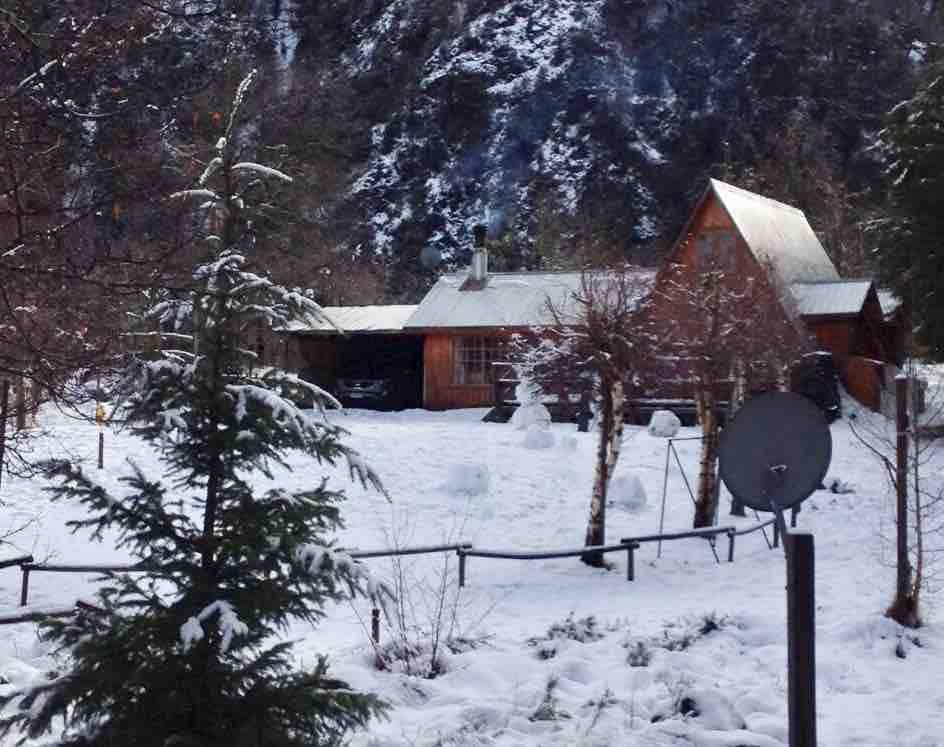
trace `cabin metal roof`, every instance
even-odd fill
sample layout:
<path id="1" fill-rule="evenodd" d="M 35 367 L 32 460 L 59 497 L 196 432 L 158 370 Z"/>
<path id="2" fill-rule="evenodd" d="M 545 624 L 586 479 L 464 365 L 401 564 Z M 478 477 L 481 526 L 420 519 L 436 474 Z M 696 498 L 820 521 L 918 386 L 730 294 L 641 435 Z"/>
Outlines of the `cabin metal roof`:
<path id="1" fill-rule="evenodd" d="M 893 291 L 886 289 L 879 289 L 877 293 L 883 316 L 887 319 L 895 314 L 902 305 L 902 301 Z"/>
<path id="2" fill-rule="evenodd" d="M 460 290 L 468 276 L 468 271 L 441 276 L 424 298 L 415 313 L 405 326 L 407 332 L 411 329 L 531 327 L 551 325 L 554 321 L 548 307 L 548 301 L 566 318 L 573 313 L 573 294 L 581 289 L 581 272 L 532 272 L 490 273 L 483 289 Z M 640 300 L 650 289 L 655 276 L 654 270 L 634 270 L 640 281 Z"/>
<path id="3" fill-rule="evenodd" d="M 870 280 L 842 280 L 836 281 L 809 283 L 794 283 L 790 285 L 790 291 L 796 304 L 797 311 L 802 316 L 854 316 L 861 312 L 872 284 Z"/>
<path id="4" fill-rule="evenodd" d="M 782 284 L 818 282 L 839 280 L 840 276 L 809 224 L 803 212 L 796 208 L 742 189 L 712 178 L 707 193 L 713 192 L 732 220 L 754 256 L 762 264 L 772 266 Z"/>
<path id="5" fill-rule="evenodd" d="M 324 320 L 312 325 L 292 325 L 286 331 L 309 334 L 340 334 L 339 330 L 349 334 L 394 334 L 403 332 L 405 324 L 418 308 L 416 305 L 371 305 L 369 306 L 329 306 L 321 308 L 330 321 Z"/>

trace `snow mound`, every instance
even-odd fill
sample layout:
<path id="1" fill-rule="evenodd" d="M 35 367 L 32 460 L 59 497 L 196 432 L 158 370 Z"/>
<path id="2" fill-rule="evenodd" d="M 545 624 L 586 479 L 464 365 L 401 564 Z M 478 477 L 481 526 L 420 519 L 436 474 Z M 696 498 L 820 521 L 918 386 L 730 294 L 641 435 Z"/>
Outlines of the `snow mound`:
<path id="1" fill-rule="evenodd" d="M 478 496 L 487 493 L 489 485 L 489 474 L 488 467 L 483 463 L 466 464 L 453 464 L 449 469 L 447 479 L 444 487 L 447 492 L 458 495 Z"/>
<path id="2" fill-rule="evenodd" d="M 520 406 L 516 409 L 511 418 L 511 423 L 519 430 L 526 430 L 534 426 L 544 428 L 548 428 L 551 422 L 551 416 L 549 411 L 544 405 L 537 402 L 531 402 Z"/>
<path id="3" fill-rule="evenodd" d="M 641 480 L 636 474 L 617 476 L 611 482 L 608 492 L 609 500 L 615 505 L 629 512 L 639 511 L 647 505 L 647 496 Z"/>
<path id="4" fill-rule="evenodd" d="M 838 477 L 831 475 L 826 477 L 823 483 L 826 489 L 835 494 L 856 493 L 855 486 L 851 483 L 849 483 Z"/>
<path id="5" fill-rule="evenodd" d="M 551 431 L 539 424 L 529 426 L 523 442 L 524 447 L 531 449 L 547 449 L 553 447 L 555 442 L 554 436 Z"/>
<path id="6" fill-rule="evenodd" d="M 651 436 L 669 438 L 673 437 L 677 434 L 681 424 L 680 420 L 676 414 L 668 410 L 655 410 L 652 415 L 648 427 L 648 431 Z"/>
<path id="7" fill-rule="evenodd" d="M 560 441 L 560 446 L 562 450 L 572 452 L 576 452 L 578 449 L 578 442 L 576 438 L 572 436 L 564 436 Z"/>

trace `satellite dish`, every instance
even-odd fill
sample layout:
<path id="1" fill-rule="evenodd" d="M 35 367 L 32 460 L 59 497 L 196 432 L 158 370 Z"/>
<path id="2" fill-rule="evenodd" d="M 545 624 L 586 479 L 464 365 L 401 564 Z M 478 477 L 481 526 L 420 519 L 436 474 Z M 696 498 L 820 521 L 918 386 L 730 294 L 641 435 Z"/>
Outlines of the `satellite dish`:
<path id="1" fill-rule="evenodd" d="M 782 392 L 773 392 L 760 395 L 747 401 L 722 431 L 719 452 L 721 478 L 731 494 L 746 506 L 759 511 L 790 508 L 802 502 L 820 486 L 830 464 L 832 445 L 829 427 L 822 412 L 808 399 L 798 394 Z"/>
<path id="2" fill-rule="evenodd" d="M 434 269 L 442 262 L 442 254 L 438 249 L 430 245 L 426 245 L 421 251 L 419 259 L 424 268 L 430 270 Z"/>

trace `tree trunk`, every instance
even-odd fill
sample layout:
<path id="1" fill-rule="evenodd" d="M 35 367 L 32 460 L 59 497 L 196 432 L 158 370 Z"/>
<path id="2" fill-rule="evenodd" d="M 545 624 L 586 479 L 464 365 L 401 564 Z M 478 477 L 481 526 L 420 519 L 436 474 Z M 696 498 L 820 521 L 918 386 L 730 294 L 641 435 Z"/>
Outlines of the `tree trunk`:
<path id="1" fill-rule="evenodd" d="M 699 528 L 713 525 L 716 511 L 717 494 L 715 489 L 718 433 L 714 394 L 709 387 L 700 393 L 703 437 L 698 485 L 693 526 Z"/>
<path id="2" fill-rule="evenodd" d="M 921 624 L 918 612 L 918 599 L 913 582 L 908 543 L 908 459 L 909 452 L 908 437 L 908 379 L 900 375 L 896 380 L 896 473 L 895 477 L 896 497 L 896 589 L 895 598 L 885 614 L 900 624 L 909 627 L 917 627 Z"/>
<path id="3" fill-rule="evenodd" d="M 622 438 L 625 401 L 624 389 L 621 381 L 616 380 L 608 387 L 603 388 L 600 437 L 597 458 L 597 466 L 585 539 L 585 546 L 605 545 L 605 514 L 608 484 L 618 460 Z M 581 556 L 582 562 L 595 567 L 603 567 L 605 563 L 603 553 L 591 552 Z"/>

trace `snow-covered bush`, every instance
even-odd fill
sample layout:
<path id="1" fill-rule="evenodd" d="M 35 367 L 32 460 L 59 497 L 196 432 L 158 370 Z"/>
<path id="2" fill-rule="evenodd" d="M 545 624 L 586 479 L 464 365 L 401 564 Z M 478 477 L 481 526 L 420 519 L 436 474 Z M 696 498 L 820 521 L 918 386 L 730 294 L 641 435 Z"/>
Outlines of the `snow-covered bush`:
<path id="1" fill-rule="evenodd" d="M 477 496 L 487 494 L 489 486 L 489 471 L 487 465 L 483 463 L 458 463 L 450 466 L 448 472 L 447 479 L 444 487 L 447 492 L 456 495 Z"/>
<path id="2" fill-rule="evenodd" d="M 669 410 L 655 410 L 652 415 L 648 427 L 648 431 L 651 436 L 657 437 L 670 438 L 676 436 L 681 426 L 681 421 L 675 413 Z"/>
<path id="3" fill-rule="evenodd" d="M 632 473 L 627 475 L 620 475 L 612 480 L 609 490 L 610 503 L 629 512 L 637 512 L 643 509 L 647 503 L 647 496 L 641 480 L 638 475 Z"/>
<path id="4" fill-rule="evenodd" d="M 523 446 L 530 449 L 547 449 L 553 447 L 555 442 L 554 436 L 552 432 L 539 425 L 531 425 L 528 429 L 523 442 Z"/>

